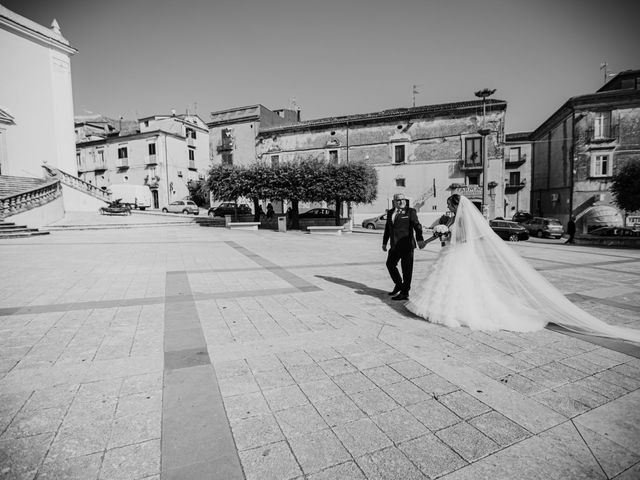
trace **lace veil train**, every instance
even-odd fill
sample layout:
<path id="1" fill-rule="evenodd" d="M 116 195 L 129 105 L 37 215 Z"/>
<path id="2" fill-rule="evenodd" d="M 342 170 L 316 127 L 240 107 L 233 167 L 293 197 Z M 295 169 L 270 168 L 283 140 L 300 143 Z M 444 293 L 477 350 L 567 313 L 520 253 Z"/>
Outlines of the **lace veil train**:
<path id="1" fill-rule="evenodd" d="M 539 313 L 546 323 L 553 323 L 575 332 L 605 337 L 622 339 L 640 343 L 640 329 L 636 329 L 611 325 L 604 322 L 584 311 L 570 301 L 504 241 L 494 233 L 488 223 L 471 201 L 462 195 L 452 229 L 451 246 L 471 248 L 492 281 L 499 284 L 495 286 L 510 298 L 520 299 L 529 307 Z"/>

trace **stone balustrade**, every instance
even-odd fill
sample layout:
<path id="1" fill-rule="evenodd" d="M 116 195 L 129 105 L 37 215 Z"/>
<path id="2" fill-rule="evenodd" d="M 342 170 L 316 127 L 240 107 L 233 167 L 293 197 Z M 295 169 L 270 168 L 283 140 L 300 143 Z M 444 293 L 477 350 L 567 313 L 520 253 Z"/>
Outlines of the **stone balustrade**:
<path id="1" fill-rule="evenodd" d="M 61 183 L 59 179 L 52 179 L 52 181 L 40 187 L 35 188 L 31 190 L 8 196 L 0 199 L 0 219 L 20 213 L 50 202 L 61 196 L 62 192 L 61 187 Z"/>
<path id="2" fill-rule="evenodd" d="M 63 171 L 47 165 L 43 165 L 43 167 L 48 174 L 54 177 L 58 177 L 63 184 L 75 189 L 86 192 L 95 197 L 107 202 L 111 202 L 111 194 L 93 185 Z"/>

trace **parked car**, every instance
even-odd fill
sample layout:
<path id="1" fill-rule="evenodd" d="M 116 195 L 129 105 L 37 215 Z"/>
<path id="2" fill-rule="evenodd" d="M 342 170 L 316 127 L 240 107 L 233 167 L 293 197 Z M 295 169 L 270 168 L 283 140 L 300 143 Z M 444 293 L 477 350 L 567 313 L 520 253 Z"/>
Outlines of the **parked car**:
<path id="1" fill-rule="evenodd" d="M 602 236 L 612 236 L 635 237 L 640 237 L 640 231 L 632 228 L 626 227 L 600 227 L 590 232 L 591 235 Z"/>
<path id="2" fill-rule="evenodd" d="M 179 200 L 171 203 L 167 206 L 162 209 L 162 212 L 167 213 L 178 213 L 199 215 L 199 208 L 193 201 L 189 200 Z"/>
<path id="3" fill-rule="evenodd" d="M 523 211 L 518 211 L 512 216 L 512 221 L 519 223 L 523 223 L 528 221 L 532 219 L 533 217 L 531 213 Z"/>
<path id="4" fill-rule="evenodd" d="M 233 202 L 223 202 L 217 206 L 209 208 L 208 212 L 208 216 L 213 217 L 220 216 L 218 217 L 223 217 L 227 215 L 234 215 L 237 213 L 238 215 L 247 214 L 252 214 L 251 208 L 246 204 L 237 204 Z"/>
<path id="5" fill-rule="evenodd" d="M 529 239 L 529 233 L 526 228 L 516 222 L 505 220 L 494 219 L 489 222 L 490 226 L 495 233 L 503 239 L 515 242 Z"/>
<path id="6" fill-rule="evenodd" d="M 559 219 L 538 217 L 533 217 L 532 219 L 521 224 L 523 225 L 532 236 L 536 236 L 539 238 L 547 237 L 560 239 L 564 233 L 564 229 Z"/>
<path id="7" fill-rule="evenodd" d="M 384 229 L 386 223 L 387 213 L 375 217 L 367 218 L 362 221 L 362 227 L 368 229 Z"/>
<path id="8" fill-rule="evenodd" d="M 303 213 L 299 214 L 299 218 L 335 218 L 336 213 L 334 210 L 325 208 L 313 208 Z"/>

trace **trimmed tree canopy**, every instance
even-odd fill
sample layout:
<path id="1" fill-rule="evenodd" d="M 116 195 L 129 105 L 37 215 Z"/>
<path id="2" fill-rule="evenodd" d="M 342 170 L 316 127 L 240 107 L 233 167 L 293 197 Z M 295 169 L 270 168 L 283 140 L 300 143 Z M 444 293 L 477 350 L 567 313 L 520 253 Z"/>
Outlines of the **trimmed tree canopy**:
<path id="1" fill-rule="evenodd" d="M 613 195 L 616 205 L 621 209 L 627 212 L 634 212 L 640 210 L 640 161 L 636 161 L 628 163 L 619 170 L 613 177 L 610 189 Z"/>

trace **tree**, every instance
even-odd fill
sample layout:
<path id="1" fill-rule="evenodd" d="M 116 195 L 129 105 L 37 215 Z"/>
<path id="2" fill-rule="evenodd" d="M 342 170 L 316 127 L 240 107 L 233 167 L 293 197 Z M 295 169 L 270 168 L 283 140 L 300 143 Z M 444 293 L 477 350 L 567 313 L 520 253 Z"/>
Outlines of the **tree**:
<path id="1" fill-rule="evenodd" d="M 325 192 L 325 199 L 330 199 L 335 201 L 336 209 L 336 225 L 340 225 L 340 219 L 342 215 L 342 204 L 346 201 L 350 208 L 351 203 L 361 204 L 365 203 L 369 203 L 376 199 L 377 195 L 377 171 L 371 166 L 361 162 L 355 162 L 336 165 L 332 164 L 326 165 L 326 171 L 324 184 Z"/>
<path id="2" fill-rule="evenodd" d="M 190 180 L 187 182 L 187 186 L 190 195 L 190 199 L 196 203 L 200 207 L 208 208 L 210 205 L 209 188 L 207 182 L 204 180 Z"/>
<path id="3" fill-rule="evenodd" d="M 221 165 L 214 165 L 209 171 L 209 175 L 207 179 L 207 185 L 212 198 L 219 201 L 228 201 L 237 202 L 237 200 L 247 189 L 243 178 L 245 167 Z M 235 216 L 237 219 L 237 211 Z"/>
<path id="4" fill-rule="evenodd" d="M 613 176 L 612 183 L 610 187 L 615 203 L 618 207 L 626 213 L 640 210 L 640 161 L 630 162 L 625 165 Z"/>
<path id="5" fill-rule="evenodd" d="M 247 167 L 243 173 L 243 177 L 242 196 L 252 199 L 254 208 L 254 221 L 260 221 L 259 214 L 259 203 L 260 199 L 274 198 L 273 192 L 273 168 L 263 162 L 256 162 Z"/>

